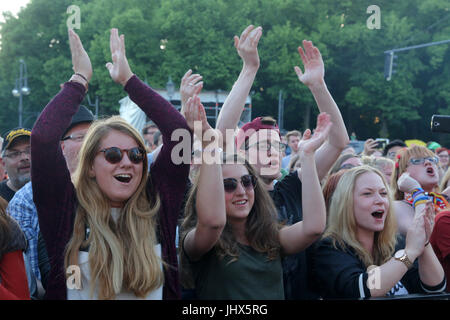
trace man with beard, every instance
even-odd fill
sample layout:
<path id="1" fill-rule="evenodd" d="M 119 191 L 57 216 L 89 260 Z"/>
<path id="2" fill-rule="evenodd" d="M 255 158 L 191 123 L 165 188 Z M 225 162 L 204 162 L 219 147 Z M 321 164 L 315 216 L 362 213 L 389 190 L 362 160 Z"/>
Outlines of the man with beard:
<path id="1" fill-rule="evenodd" d="M 21 128 L 17 128 L 10 131 L 5 135 L 5 139 L 3 143 L 2 158 L 3 165 L 8 175 L 8 179 L 1 182 L 0 185 L 0 196 L 9 202 L 17 191 L 30 181 L 31 157 L 30 153 L 31 149 L 30 144 L 30 138 L 31 132 L 29 129 Z"/>

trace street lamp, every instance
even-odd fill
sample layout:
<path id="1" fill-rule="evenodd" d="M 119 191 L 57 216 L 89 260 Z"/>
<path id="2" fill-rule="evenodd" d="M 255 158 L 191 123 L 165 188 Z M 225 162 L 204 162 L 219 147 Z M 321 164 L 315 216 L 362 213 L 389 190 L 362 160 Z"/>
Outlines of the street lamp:
<path id="1" fill-rule="evenodd" d="M 30 90 L 27 84 L 27 70 L 25 61 L 22 59 L 19 60 L 20 64 L 19 78 L 16 78 L 15 88 L 12 91 L 13 96 L 18 97 L 19 99 L 19 111 L 18 109 L 19 117 L 19 127 L 22 127 L 22 117 L 23 111 L 22 96 L 24 95 L 28 95 L 30 94 Z"/>
<path id="2" fill-rule="evenodd" d="M 167 84 L 166 82 L 166 87 L 167 93 L 169 97 L 169 101 L 171 102 L 173 96 L 175 91 L 175 86 L 171 78 L 171 76 L 170 75 Z"/>

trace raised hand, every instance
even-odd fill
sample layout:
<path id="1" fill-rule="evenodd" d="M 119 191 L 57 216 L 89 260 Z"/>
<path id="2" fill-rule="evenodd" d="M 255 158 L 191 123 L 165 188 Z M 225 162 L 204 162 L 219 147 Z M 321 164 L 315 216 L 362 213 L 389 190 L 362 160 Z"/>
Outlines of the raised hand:
<path id="1" fill-rule="evenodd" d="M 72 60 L 73 69 L 75 73 L 81 74 L 88 82 L 91 80 L 92 74 L 92 67 L 90 59 L 82 44 L 82 43 L 79 37 L 72 29 L 68 29 L 69 42 Z"/>
<path id="2" fill-rule="evenodd" d="M 249 67 L 259 68 L 260 62 L 259 56 L 257 48 L 259 40 L 262 34 L 262 27 L 255 28 L 253 25 L 249 25 L 242 33 L 240 38 L 234 35 L 234 45 L 239 55 L 242 59 L 245 65 Z"/>
<path id="3" fill-rule="evenodd" d="M 300 81 L 309 87 L 316 84 L 321 83 L 324 79 L 324 65 L 322 57 L 317 47 L 313 46 L 312 41 L 303 40 L 304 51 L 302 47 L 298 47 L 298 51 L 300 55 L 304 68 L 304 72 L 297 66 L 293 67 Z"/>
<path id="4" fill-rule="evenodd" d="M 415 216 L 407 233 L 406 240 L 406 245 L 405 249 L 407 252 L 408 256 L 417 257 L 421 255 L 424 249 L 425 245 L 429 240 L 432 230 L 432 226 L 431 217 L 434 210 L 433 205 L 430 200 L 420 214 Z"/>
<path id="5" fill-rule="evenodd" d="M 126 56 L 125 49 L 124 34 L 119 37 L 118 33 L 118 29 L 112 28 L 110 35 L 110 46 L 112 61 L 107 63 L 106 67 L 109 71 L 111 78 L 117 83 L 119 83 L 125 86 L 127 82 L 133 75 L 128 63 Z"/>
<path id="6" fill-rule="evenodd" d="M 192 70 L 190 68 L 182 78 L 180 86 L 181 108 L 181 114 L 185 115 L 185 107 L 188 99 L 195 95 L 199 95 L 203 87 L 202 75 L 198 74 L 192 74 Z"/>
<path id="7" fill-rule="evenodd" d="M 313 154 L 324 142 L 327 138 L 329 134 L 332 124 L 330 117 L 327 113 L 322 112 L 318 115 L 317 126 L 312 135 L 310 129 L 305 130 L 302 139 L 299 143 L 299 150 L 300 154 L 308 155 L 309 154 Z"/>
<path id="8" fill-rule="evenodd" d="M 194 123 L 196 122 L 201 123 L 201 130 L 202 134 L 211 128 L 207 120 L 206 113 L 203 105 L 202 105 L 198 96 L 194 94 L 194 95 L 187 100 L 185 108 L 185 117 L 188 125 L 191 130 L 194 131 Z"/>
<path id="9" fill-rule="evenodd" d="M 415 189 L 417 188 L 421 188 L 421 186 L 419 182 L 413 178 L 412 178 L 408 172 L 404 172 L 400 177 L 397 182 L 399 190 L 403 192 L 410 193 Z"/>
<path id="10" fill-rule="evenodd" d="M 364 144 L 364 154 L 369 156 L 373 154 L 376 150 L 378 145 L 378 141 L 375 140 L 370 138 L 366 140 Z"/>

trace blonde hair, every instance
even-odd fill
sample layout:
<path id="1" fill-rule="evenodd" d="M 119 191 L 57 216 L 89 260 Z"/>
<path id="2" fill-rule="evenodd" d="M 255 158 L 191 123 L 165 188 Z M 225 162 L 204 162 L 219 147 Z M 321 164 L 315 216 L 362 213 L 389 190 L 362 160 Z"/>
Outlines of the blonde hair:
<path id="1" fill-rule="evenodd" d="M 447 185 L 450 179 L 450 166 L 445 173 L 440 183 L 439 187 L 441 192 L 445 190 L 448 186 Z"/>
<path id="2" fill-rule="evenodd" d="M 135 192 L 126 202 L 116 223 L 112 219 L 109 200 L 100 188 L 95 178 L 91 177 L 89 173 L 99 150 L 101 142 L 110 132 L 115 131 L 122 133 L 134 139 L 140 148 L 145 149 L 144 142 L 138 132 L 122 118 L 116 116 L 94 122 L 87 133 L 80 151 L 80 159 L 79 164 L 73 176 L 73 180 L 78 201 L 72 237 L 66 248 L 65 259 L 65 265 L 76 265 L 78 261 L 78 252 L 80 248 L 89 246 L 89 256 L 91 296 L 98 281 L 100 299 L 113 299 L 124 288 L 139 297 L 144 297 L 151 291 L 160 287 L 163 283 L 163 273 L 160 267 L 161 260 L 156 253 L 154 246 L 157 242 L 156 234 L 157 216 L 160 206 L 159 195 L 154 192 L 151 185 L 147 187 L 151 180 L 148 177 L 147 165 L 148 159 L 144 156 L 142 178 Z M 145 188 L 150 188 L 150 194 L 154 196 L 149 199 Z M 86 240 L 86 226 L 91 230 Z"/>
<path id="3" fill-rule="evenodd" d="M 358 177 L 365 173 L 372 172 L 380 176 L 387 191 L 388 187 L 383 174 L 375 168 L 365 165 L 350 169 L 342 175 L 333 194 L 330 205 L 327 226 L 322 238 L 331 238 L 333 244 L 337 249 L 337 243 L 342 249 L 349 248 L 353 249 L 359 258 L 367 267 L 371 265 L 381 265 L 390 259 L 395 249 L 396 239 L 396 221 L 392 206 L 392 197 L 388 192 L 389 208 L 386 217 L 383 230 L 375 233 L 374 239 L 373 252 L 371 253 L 364 248 L 357 238 L 357 226 L 354 214 L 354 199 L 353 195 L 356 181 Z"/>
<path id="4" fill-rule="evenodd" d="M 399 178 L 406 170 L 408 166 L 409 162 L 411 158 L 432 157 L 436 156 L 432 151 L 422 146 L 418 146 L 414 145 L 414 146 L 407 148 L 402 149 L 397 152 L 396 165 L 394 166 L 394 170 L 392 175 L 391 184 L 392 191 L 394 192 L 394 200 L 404 200 L 404 193 L 399 190 L 397 182 Z"/>

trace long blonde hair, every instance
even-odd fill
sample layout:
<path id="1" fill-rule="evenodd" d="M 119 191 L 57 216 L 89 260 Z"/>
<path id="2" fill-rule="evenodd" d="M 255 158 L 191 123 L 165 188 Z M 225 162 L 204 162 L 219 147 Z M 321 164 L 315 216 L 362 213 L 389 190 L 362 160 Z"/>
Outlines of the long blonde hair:
<path id="1" fill-rule="evenodd" d="M 368 172 L 372 172 L 380 176 L 387 191 L 389 189 L 383 174 L 375 168 L 365 165 L 353 168 L 344 173 L 340 179 L 333 194 L 330 205 L 327 226 L 322 238 L 331 238 L 334 246 L 337 248 L 337 244 L 344 249 L 349 247 L 353 249 L 357 255 L 364 263 L 367 267 L 374 264 L 381 265 L 390 259 L 395 249 L 396 239 L 396 221 L 393 210 L 392 203 L 392 197 L 388 191 L 389 209 L 387 213 L 383 230 L 375 233 L 373 251 L 372 253 L 368 252 L 357 239 L 357 227 L 354 212 L 354 199 L 353 195 L 356 181 L 361 175 Z"/>
<path id="2" fill-rule="evenodd" d="M 98 280 L 98 299 L 114 299 L 116 295 L 124 289 L 132 292 L 139 297 L 144 297 L 151 291 L 160 287 L 163 283 L 163 273 L 160 267 L 161 261 L 156 252 L 154 247 L 157 242 L 156 230 L 157 222 L 157 216 L 160 206 L 160 199 L 158 194 L 151 188 L 148 196 L 146 186 L 151 181 L 148 177 L 147 165 L 148 159 L 144 156 L 142 178 L 135 192 L 125 204 L 116 223 L 112 219 L 109 200 L 100 188 L 95 178 L 91 177 L 89 173 L 102 141 L 112 131 L 117 131 L 127 135 L 134 139 L 140 148 L 145 149 L 144 143 L 138 132 L 124 120 L 117 116 L 94 122 L 87 133 L 79 154 L 80 158 L 79 164 L 73 176 L 73 181 L 76 191 L 78 201 L 72 237 L 66 248 L 65 265 L 77 265 L 79 248 L 89 246 L 89 257 L 91 297 Z M 86 240 L 86 229 L 87 225 L 91 230 Z"/>

